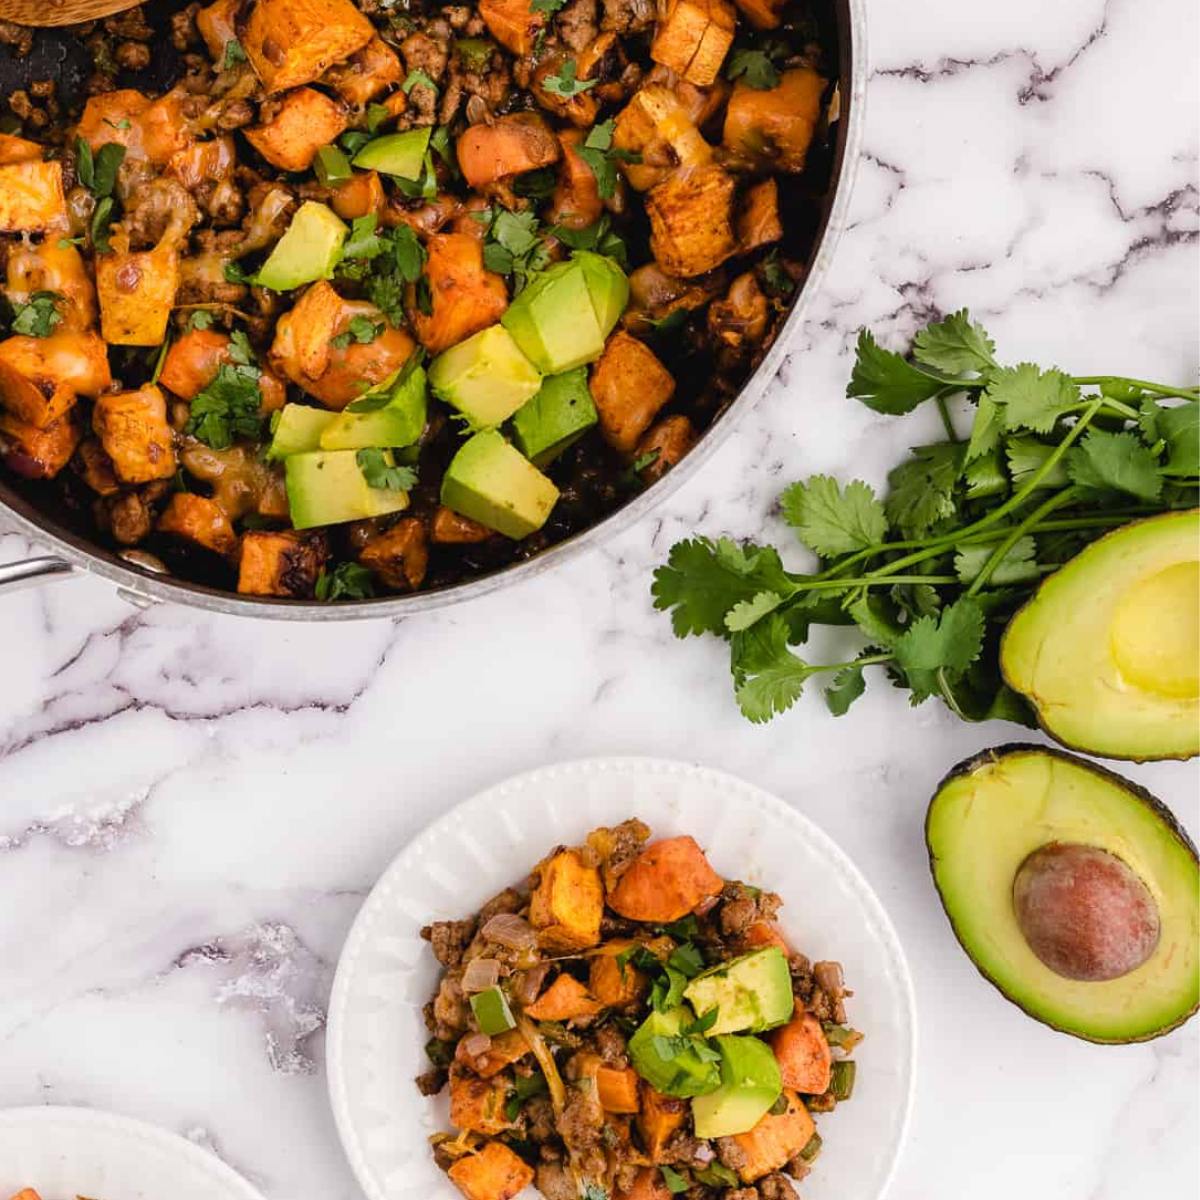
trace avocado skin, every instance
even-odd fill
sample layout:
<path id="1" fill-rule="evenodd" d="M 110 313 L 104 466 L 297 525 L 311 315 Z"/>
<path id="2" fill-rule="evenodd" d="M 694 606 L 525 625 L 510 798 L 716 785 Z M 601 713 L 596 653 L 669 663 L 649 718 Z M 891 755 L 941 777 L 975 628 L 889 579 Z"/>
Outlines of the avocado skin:
<path id="1" fill-rule="evenodd" d="M 979 966 L 964 940 L 951 908 L 937 881 L 936 860 L 930 840 L 930 820 L 938 798 L 949 783 L 1013 754 L 1031 753 L 1059 759 L 1103 778 L 1116 785 L 1138 802 L 1146 806 L 1195 861 L 1200 861 L 1196 846 L 1170 809 L 1149 791 L 1118 773 L 1063 750 L 1031 743 L 1013 742 L 986 749 L 964 759 L 951 768 L 938 783 L 927 810 L 924 831 L 926 847 L 931 874 L 943 910 L 959 945 L 979 974 L 1008 1001 L 1034 1020 L 1056 1031 L 1097 1044 L 1118 1045 L 1149 1041 L 1168 1034 L 1194 1016 L 1200 1004 L 1183 1013 L 1172 1023 L 1139 1036 L 1116 1039 L 1096 1038 L 1055 1023 L 1016 999 Z"/>
<path id="2" fill-rule="evenodd" d="M 1006 685 L 1021 698 L 1042 732 L 1066 749 L 1085 754 L 1097 753 L 1091 747 L 1074 743 L 1054 732 L 1044 723 L 1041 711 L 1016 685 L 1005 667 L 1004 644 L 1008 637 L 1008 632 L 1016 618 L 1040 599 L 1043 590 L 1054 577 L 1057 571 L 1042 580 L 1026 600 L 1009 618 L 1002 633 L 998 656 L 1001 677 Z M 1154 759 L 1107 750 L 1101 756 L 1109 760 L 1140 763 L 1148 761 L 1189 761 L 1197 755 L 1188 753 L 1155 755 Z M 1102 542 L 1127 533 L 1130 529 L 1157 520 L 1165 514 L 1159 513 L 1140 518 L 1117 527 L 1086 545 L 1080 553 Z M 1141 794 L 1140 798 L 1148 799 L 1157 808 L 1167 812 L 1173 826 L 1178 828 L 1174 818 L 1157 799 L 1143 789 L 1122 777 L 1095 766 L 1094 769 L 1117 779 L 1121 785 Z M 1199 508 L 1170 511 L 1189 511 L 1200 514 Z M 996 748 L 1002 750 L 1014 749 L 1014 744 Z M 1067 567 L 1072 559 L 1058 568 Z M 1185 840 L 1187 834 L 1180 831 Z"/>

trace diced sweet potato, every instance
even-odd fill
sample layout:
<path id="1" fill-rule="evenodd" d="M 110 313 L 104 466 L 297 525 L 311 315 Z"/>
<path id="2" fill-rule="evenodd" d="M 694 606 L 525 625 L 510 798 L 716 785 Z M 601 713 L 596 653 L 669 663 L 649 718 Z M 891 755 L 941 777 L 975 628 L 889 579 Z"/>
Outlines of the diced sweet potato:
<path id="1" fill-rule="evenodd" d="M 683 76 L 686 81 L 702 86 L 712 85 L 717 79 L 733 41 L 736 24 L 736 10 L 728 0 L 708 0 L 709 23 L 705 30 L 696 53 Z"/>
<path id="2" fill-rule="evenodd" d="M 512 1124 L 504 1114 L 511 1080 L 508 1075 L 498 1074 L 489 1079 L 482 1079 L 456 1065 L 450 1069 L 450 1119 L 455 1128 L 483 1134 L 489 1136 L 499 1134 L 510 1128 Z"/>
<path id="3" fill-rule="evenodd" d="M 526 1006 L 525 1013 L 534 1020 L 561 1021 L 591 1017 L 599 1014 L 603 1006 L 585 987 L 571 976 L 564 973 L 559 975 L 533 1004 Z"/>
<path id="4" fill-rule="evenodd" d="M 152 250 L 135 252 L 115 248 L 112 253 L 96 256 L 95 270 L 103 337 L 111 345 L 153 346 L 162 344 L 180 280 L 179 254 L 175 245 L 165 240 Z"/>
<path id="5" fill-rule="evenodd" d="M 673 90 L 661 84 L 645 84 L 618 115 L 613 136 L 614 147 L 639 157 L 639 162 L 621 162 L 621 168 L 634 190 L 645 191 L 666 179 L 677 168 L 689 169 L 706 165 L 712 161 L 712 149 L 701 135 L 687 107 Z"/>
<path id="6" fill-rule="evenodd" d="M 644 974 L 626 960 L 618 962 L 618 958 L 638 944 L 634 939 L 614 939 L 603 944 L 591 961 L 589 969 L 589 990 L 603 1005 L 610 1007 L 621 1007 L 634 1001 L 644 992 L 647 980 Z"/>
<path id="7" fill-rule="evenodd" d="M 59 413 L 39 418 L 45 398 L 60 387 L 72 395 L 95 397 L 112 384 L 105 343 L 96 334 L 63 331 L 41 338 L 16 335 L 0 343 L 0 397 L 9 409 L 33 424 L 43 426 L 58 417 Z M 37 399 L 29 392 L 31 387 L 42 399 Z"/>
<path id="8" fill-rule="evenodd" d="M 779 1065 L 784 1086 L 805 1094 L 823 1094 L 830 1086 L 832 1062 L 832 1053 L 820 1022 L 816 1017 L 797 1006 L 797 1013 L 790 1022 L 772 1032 L 769 1040 Z"/>
<path id="9" fill-rule="evenodd" d="M 268 93 L 273 94 L 316 80 L 331 66 L 344 60 L 370 42 L 376 35 L 373 25 L 349 0 L 257 0 L 239 31 L 242 47 Z"/>
<path id="10" fill-rule="evenodd" d="M 126 158 L 163 165 L 194 140 L 183 111 L 181 95 L 173 91 L 155 100 L 134 89 L 122 89 L 92 96 L 86 104 L 76 132 L 96 153 L 105 143 L 116 143 L 126 147 Z"/>
<path id="11" fill-rule="evenodd" d="M 405 76 L 398 55 L 377 34 L 361 49 L 326 73 L 323 82 L 332 88 L 348 105 L 363 107 L 389 88 L 401 82 Z"/>
<path id="12" fill-rule="evenodd" d="M 93 409 L 93 428 L 112 461 L 118 478 L 123 482 L 133 484 L 170 478 L 177 469 L 172 430 L 167 421 L 165 398 L 157 386 L 147 385 L 137 390 L 105 394 L 98 398 Z"/>
<path id="13" fill-rule="evenodd" d="M 477 1153 L 458 1159 L 448 1170 L 448 1176 L 468 1200 L 512 1200 L 533 1182 L 534 1170 L 503 1143 L 490 1141 Z"/>
<path id="14" fill-rule="evenodd" d="M 215 2 L 198 10 L 195 20 L 197 28 L 215 64 L 219 67 L 223 65 L 228 42 L 236 39 L 235 21 L 242 6 L 242 0 L 215 0 Z"/>
<path id="15" fill-rule="evenodd" d="M 825 81 L 811 69 L 802 67 L 784 71 L 776 88 L 763 90 L 752 88 L 741 82 L 735 85 L 726 113 L 723 136 L 724 144 L 732 153 L 749 163 L 796 174 L 804 169 L 809 145 L 820 117 Z"/>
<path id="16" fill-rule="evenodd" d="M 603 890 L 598 869 L 586 864 L 578 851 L 565 848 L 541 864 L 538 884 L 531 897 L 530 922 L 538 932 L 539 945 L 548 949 L 569 951 L 588 948 L 600 942 L 600 925 L 604 904 Z"/>
<path id="17" fill-rule="evenodd" d="M 732 43 L 737 15 L 728 0 L 669 0 L 665 16 L 659 20 L 650 53 L 652 58 L 688 81 L 703 86 L 712 84 L 718 76 L 725 57 Z"/>
<path id="18" fill-rule="evenodd" d="M 676 80 L 672 90 L 687 112 L 692 123 L 699 129 L 703 129 L 706 124 L 724 108 L 732 89 L 731 85 L 723 78 L 719 77 L 709 86 L 700 86 L 681 79 Z"/>
<path id="19" fill-rule="evenodd" d="M 685 416 L 676 414 L 665 418 L 652 427 L 638 443 L 634 455 L 635 461 L 648 460 L 639 472 L 646 482 L 656 481 L 686 455 L 696 442 L 696 431 L 690 420 Z"/>
<path id="20" fill-rule="evenodd" d="M 689 1102 L 684 1099 L 668 1096 L 659 1092 L 643 1080 L 640 1086 L 640 1107 L 637 1124 L 644 1148 L 652 1163 L 661 1163 L 664 1159 L 664 1152 L 668 1143 L 676 1132 L 683 1126 L 689 1112 Z"/>
<path id="21" fill-rule="evenodd" d="M 519 58 L 531 55 L 539 32 L 545 27 L 546 17 L 544 12 L 534 10 L 530 0 L 480 0 L 477 11 L 495 40 Z"/>
<path id="22" fill-rule="evenodd" d="M 621 1114 L 631 1114 L 639 1112 L 639 1078 L 636 1072 L 630 1068 L 622 1069 L 602 1066 L 597 1069 L 595 1076 L 597 1094 L 601 1107 L 607 1112 Z"/>
<path id="23" fill-rule="evenodd" d="M 487 540 L 494 533 L 490 529 L 443 506 L 439 506 L 434 515 L 431 525 L 431 540 L 436 544 L 476 544 Z"/>
<path id="24" fill-rule="evenodd" d="M 748 188 L 741 199 L 736 224 L 737 239 L 740 252 L 744 253 L 780 240 L 784 234 L 779 212 L 777 180 L 773 178 L 768 178 Z"/>
<path id="25" fill-rule="evenodd" d="M 609 906 L 620 915 L 632 920 L 661 923 L 677 920 L 695 909 L 703 899 L 720 893 L 724 883 L 712 868 L 699 845 L 689 835 L 661 840 L 648 846 L 628 868 L 609 897 Z"/>
<path id="26" fill-rule="evenodd" d="M 188 330 L 171 344 L 159 375 L 159 383 L 175 395 L 186 400 L 192 400 L 214 381 L 221 365 L 232 361 L 231 338 L 220 330 Z M 259 379 L 259 386 L 262 402 L 260 411 L 265 415 L 282 408 L 286 400 L 286 389 L 282 381 L 267 368 L 262 368 Z"/>
<path id="27" fill-rule="evenodd" d="M 713 164 L 688 173 L 675 173 L 647 193 L 647 210 L 651 224 L 651 247 L 653 255 L 667 273 L 687 278 L 710 272 L 738 251 L 732 225 L 735 181 L 723 168 Z"/>
<path id="28" fill-rule="evenodd" d="M 670 373 L 646 345 L 622 330 L 618 330 L 609 339 L 591 374 L 590 387 L 598 413 L 601 432 L 607 442 L 622 453 L 631 453 L 662 407 L 670 400 L 676 384 Z"/>
<path id="29" fill-rule="evenodd" d="M 43 156 L 43 149 L 38 143 L 10 134 L 0 133 L 0 165 L 36 160 L 40 160 Z"/>
<path id="30" fill-rule="evenodd" d="M 773 923 L 765 921 L 757 921 L 748 928 L 743 936 L 743 941 L 747 947 L 756 948 L 771 946 L 776 946 L 787 956 L 792 955 L 792 950 L 778 929 Z"/>
<path id="31" fill-rule="evenodd" d="M 513 1029 L 492 1038 L 490 1047 L 480 1055 L 472 1057 L 466 1053 L 467 1039 L 462 1039 L 458 1044 L 455 1056 L 457 1060 L 483 1078 L 490 1078 L 530 1053 L 530 1048 L 524 1036 L 519 1030 Z"/>
<path id="32" fill-rule="evenodd" d="M 370 538 L 360 551 L 358 557 L 361 564 L 370 569 L 387 587 L 398 590 L 416 590 L 424 580 L 428 562 L 427 538 L 424 523 L 417 518 L 405 517 L 385 531 Z"/>
<path id="33" fill-rule="evenodd" d="M 284 171 L 301 172 L 309 169 L 318 149 L 334 142 L 347 126 L 346 111 L 340 103 L 313 88 L 302 87 L 287 93 L 281 100 L 273 115 L 261 125 L 244 131 L 246 138 L 268 162 Z"/>
<path id="34" fill-rule="evenodd" d="M 28 302 L 33 293 L 42 291 L 55 292 L 60 299 L 55 303 L 61 319 L 56 330 L 88 330 L 96 321 L 96 299 L 94 286 L 82 256 L 73 244 L 60 244 L 60 238 L 49 236 L 37 245 L 17 244 L 10 247 L 7 263 L 6 293 L 11 304 L 16 305 Z"/>
<path id="35" fill-rule="evenodd" d="M 492 124 L 480 123 L 469 126 L 457 140 L 457 157 L 463 176 L 470 187 L 479 188 L 507 177 L 554 164 L 559 159 L 560 151 L 558 140 L 543 118 L 534 113 L 518 113 L 497 118 Z"/>
<path id="36" fill-rule="evenodd" d="M 157 527 L 160 532 L 181 538 L 226 558 L 235 557 L 238 547 L 238 538 L 226 513 L 215 501 L 195 493 L 179 492 L 173 494 L 158 521 Z"/>
<path id="37" fill-rule="evenodd" d="M 348 221 L 374 214 L 377 218 L 382 216 L 386 203 L 386 195 L 378 173 L 373 171 L 355 173 L 352 178 L 333 187 L 331 200 L 332 206 L 337 215 Z"/>
<path id="38" fill-rule="evenodd" d="M 815 1125 L 805 1106 L 793 1090 L 785 1088 L 786 1110 L 779 1115 L 767 1114 L 747 1133 L 736 1135 L 734 1139 L 746 1156 L 746 1162 L 737 1170 L 743 1182 L 750 1184 L 781 1168 L 799 1153 L 809 1141 L 815 1129 Z"/>
<path id="39" fill-rule="evenodd" d="M 42 232 L 67 229 L 67 213 L 62 181 L 61 163 L 28 160 L 0 165 L 0 232 Z"/>
<path id="40" fill-rule="evenodd" d="M 23 478 L 36 479 L 53 479 L 70 460 L 82 438 L 82 428 L 73 410 L 45 428 L 39 428 L 4 410 L 0 410 L 0 459 L 7 468 Z"/>
<path id="41" fill-rule="evenodd" d="M 112 462 L 97 439 L 90 437 L 81 442 L 76 452 L 74 466 L 86 484 L 100 496 L 110 496 L 120 491 L 120 484 L 116 477 Z"/>
<path id="42" fill-rule="evenodd" d="M 24 1188 L 10 1199 L 13 1200 L 41 1200 L 39 1195 L 33 1188 Z"/>
<path id="43" fill-rule="evenodd" d="M 484 268 L 481 242 L 469 235 L 458 233 L 432 234 L 427 241 L 428 256 L 425 270 L 433 311 L 426 315 L 415 303 L 415 292 L 409 297 L 408 316 L 418 339 L 433 356 L 498 321 L 509 303 L 504 278 Z"/>
<path id="44" fill-rule="evenodd" d="M 547 216 L 549 223 L 563 226 L 569 229 L 583 229 L 597 221 L 604 210 L 594 173 L 577 151 L 577 147 L 582 144 L 585 134 L 579 129 L 565 129 L 557 133 L 563 155 L 558 166 L 557 181 Z"/>
<path id="45" fill-rule="evenodd" d="M 734 0 L 737 7 L 753 28 L 760 30 L 768 30 L 778 28 L 782 21 L 782 12 L 786 5 L 786 0 Z"/>
<path id="46" fill-rule="evenodd" d="M 668 1188 L 659 1168 L 655 1166 L 641 1169 L 637 1175 L 631 1189 L 616 1192 L 616 1200 L 672 1200 L 672 1194 Z"/>
<path id="47" fill-rule="evenodd" d="M 242 538 L 238 586 L 238 593 L 254 595 L 307 599 L 313 596 L 317 579 L 329 556 L 328 542 L 322 533 L 287 530 L 275 532 L 247 532 Z"/>

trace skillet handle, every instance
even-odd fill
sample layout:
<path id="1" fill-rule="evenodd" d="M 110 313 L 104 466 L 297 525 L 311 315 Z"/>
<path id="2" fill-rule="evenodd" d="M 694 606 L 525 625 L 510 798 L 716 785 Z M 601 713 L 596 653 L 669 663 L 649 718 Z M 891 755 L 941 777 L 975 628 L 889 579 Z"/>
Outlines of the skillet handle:
<path id="1" fill-rule="evenodd" d="M 36 586 L 53 580 L 67 578 L 74 573 L 73 567 L 65 560 L 50 556 L 42 556 L 11 563 L 0 564 L 0 594 L 25 587 Z"/>

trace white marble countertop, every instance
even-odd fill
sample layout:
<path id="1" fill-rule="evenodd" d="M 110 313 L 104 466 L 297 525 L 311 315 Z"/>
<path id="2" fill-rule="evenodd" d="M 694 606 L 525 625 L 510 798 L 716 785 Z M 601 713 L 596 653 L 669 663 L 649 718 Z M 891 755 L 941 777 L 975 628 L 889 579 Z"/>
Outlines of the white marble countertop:
<path id="1" fill-rule="evenodd" d="M 817 693 L 765 729 L 743 723 L 733 707 L 716 644 L 678 643 L 648 602 L 649 573 L 677 536 L 695 530 L 757 535 L 783 481 L 821 470 L 882 482 L 902 443 L 932 432 L 915 417 L 903 428 L 841 398 L 859 325 L 902 338 L 934 314 L 970 304 L 1006 352 L 1074 368 L 1183 379 L 1196 376 L 1200 297 L 1197 257 L 1196 5 L 1188 0 L 1013 0 L 992 6 L 951 0 L 872 1 L 869 116 L 852 224 L 775 388 L 696 479 L 638 527 L 579 562 L 473 604 L 406 621 L 303 628 L 214 617 L 174 607 L 134 611 L 102 582 L 83 578 L 0 600 L 0 1107 L 45 1102 L 102 1106 L 150 1119 L 210 1145 L 276 1200 L 358 1200 L 326 1104 L 322 1059 L 323 1010 L 340 945 L 363 896 L 400 845 L 444 807 L 505 775 L 549 761 L 607 753 L 658 754 L 717 765 L 776 792 L 817 820 L 860 863 L 890 910 L 911 958 L 921 1011 L 922 1050 L 914 1126 L 891 1195 L 895 1200 L 1121 1200 L 1134 1195 L 1179 1200 L 1197 1195 L 1197 1023 L 1148 1046 L 1096 1048 L 1039 1027 L 983 983 L 951 937 L 928 876 L 920 825 L 931 788 L 955 760 L 1022 731 L 957 723 L 931 704 L 910 711 L 902 694 L 877 684 L 846 720 L 829 718 Z M 1200 831 L 1194 764 L 1121 768 L 1173 805 L 1194 836 Z M 0 535 L 0 558 L 21 558 L 31 546 Z"/>

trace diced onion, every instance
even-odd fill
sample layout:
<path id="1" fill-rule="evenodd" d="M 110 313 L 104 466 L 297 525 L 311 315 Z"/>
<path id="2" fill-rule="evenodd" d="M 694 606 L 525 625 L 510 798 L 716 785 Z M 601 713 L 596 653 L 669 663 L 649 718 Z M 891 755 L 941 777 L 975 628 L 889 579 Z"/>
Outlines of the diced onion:
<path id="1" fill-rule="evenodd" d="M 465 968 L 461 982 L 462 991 L 466 994 L 482 992 L 496 985 L 500 977 L 500 962 L 495 958 L 478 958 L 472 960 Z"/>
<path id="2" fill-rule="evenodd" d="M 488 920 L 481 930 L 481 935 L 484 941 L 516 950 L 528 949 L 536 943 L 536 933 L 525 919 L 514 913 L 499 913 Z"/>

